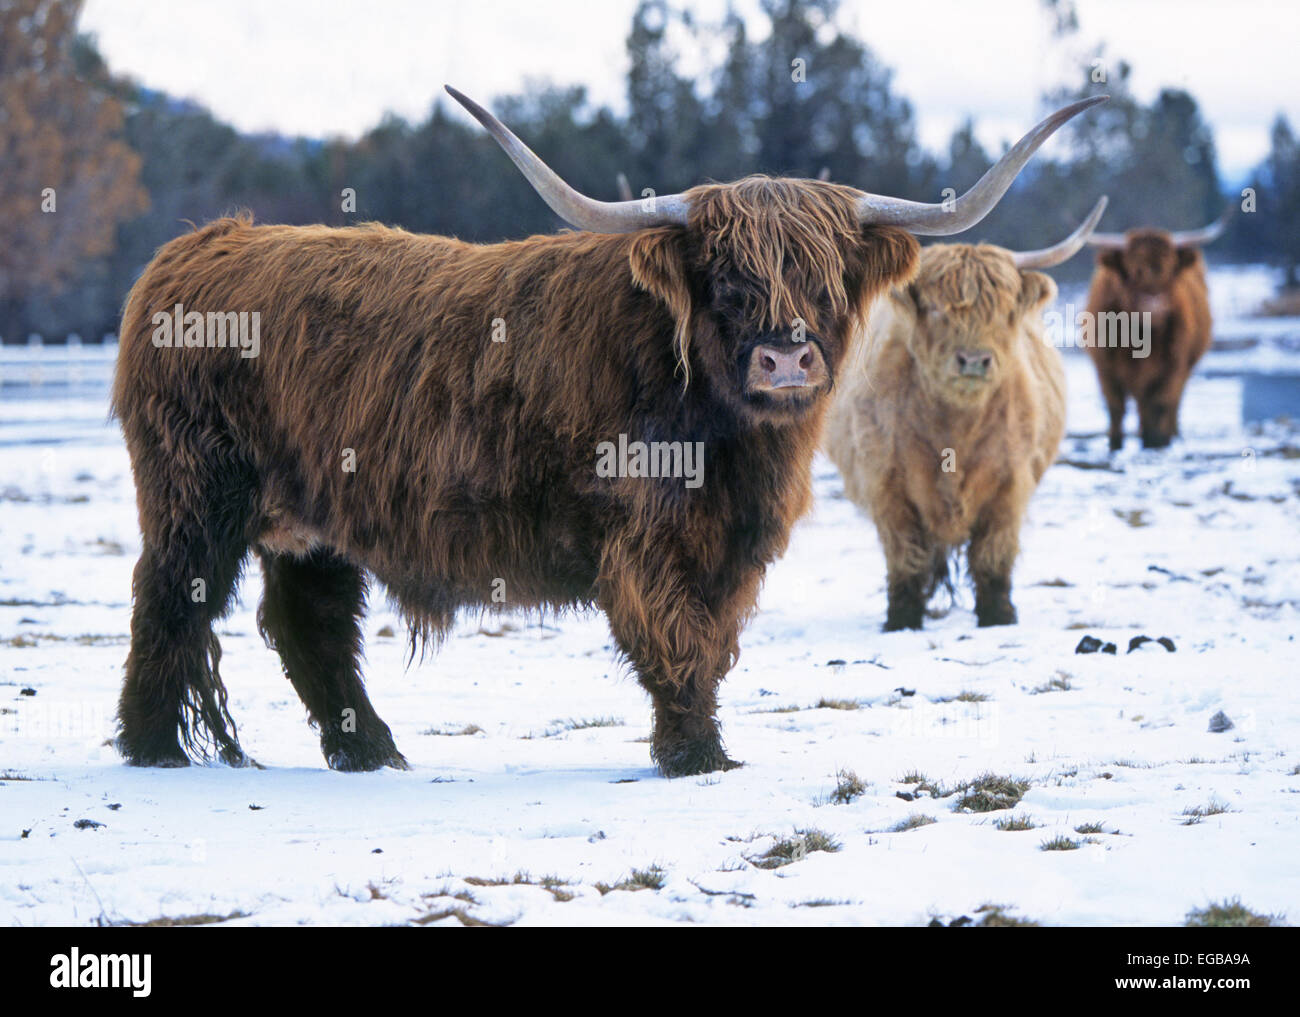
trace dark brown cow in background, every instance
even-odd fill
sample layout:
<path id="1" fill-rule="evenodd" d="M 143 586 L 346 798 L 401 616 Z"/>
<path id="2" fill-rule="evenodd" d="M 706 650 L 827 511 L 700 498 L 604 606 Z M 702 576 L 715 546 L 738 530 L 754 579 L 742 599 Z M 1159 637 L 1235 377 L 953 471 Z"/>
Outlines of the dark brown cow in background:
<path id="1" fill-rule="evenodd" d="M 358 662 L 367 573 L 383 583 L 418 636 L 444 636 L 460 609 L 598 606 L 606 613 L 616 643 L 654 702 L 652 757 L 669 777 L 729 768 L 716 719 L 716 687 L 735 661 L 742 624 L 754 609 L 765 568 L 785 550 L 793 522 L 811 505 L 811 464 L 833 380 L 873 298 L 915 271 L 919 248 L 912 234 L 945 235 L 968 229 L 989 212 L 1039 145 L 1064 122 L 1101 99 L 1077 102 L 1043 121 L 956 203 L 925 205 L 815 181 L 752 177 L 631 203 L 597 202 L 568 187 L 487 111 L 451 92 L 493 135 L 556 213 L 582 231 L 484 246 L 370 224 L 352 228 L 253 226 L 247 218 L 217 221 L 166 244 L 147 267 L 126 302 L 113 398 L 132 459 L 143 539 L 133 583 L 132 641 L 119 708 L 119 749 L 135 765 L 186 765 L 189 752 L 245 762 L 227 708 L 213 623 L 228 610 L 245 556 L 254 549 L 266 576 L 259 623 L 316 726 L 328 765 L 345 771 L 407 765 L 363 689 Z M 703 470 L 685 479 L 631 467 L 601 473 L 601 447 L 703 448 Z M 213 342 L 212 320 L 236 311 L 261 315 L 257 356 Z M 160 342 L 159 328 L 174 313 L 185 322 L 184 342 Z"/>
<path id="2" fill-rule="evenodd" d="M 1099 249 L 1087 307 L 1093 335 L 1087 347 L 1094 362 L 1109 415 L 1109 447 L 1113 451 L 1122 447 L 1125 410 L 1130 396 L 1137 403 L 1143 448 L 1165 448 L 1178 432 L 1179 407 L 1189 373 L 1211 344 L 1211 319 L 1204 265 L 1199 247 L 1214 240 L 1224 231 L 1232 209 L 1214 223 L 1199 230 L 1172 232 L 1151 228 L 1129 230 L 1126 234 L 1094 233 L 1087 243 Z M 1128 341 L 1116 344 L 1112 330 L 1122 326 Z M 1131 333 L 1136 327 L 1144 330 L 1140 345 Z"/>

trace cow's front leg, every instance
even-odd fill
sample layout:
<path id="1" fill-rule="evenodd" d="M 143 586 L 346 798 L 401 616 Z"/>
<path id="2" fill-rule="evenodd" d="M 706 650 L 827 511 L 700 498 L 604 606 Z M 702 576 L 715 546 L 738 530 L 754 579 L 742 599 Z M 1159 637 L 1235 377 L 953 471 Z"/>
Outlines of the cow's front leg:
<path id="1" fill-rule="evenodd" d="M 665 777 L 679 777 L 733 769 L 742 764 L 726 755 L 716 715 L 716 696 L 721 677 L 691 679 L 679 686 L 642 672 L 638 677 L 652 697 L 654 704 L 654 724 L 651 749 L 651 758 Z"/>
<path id="2" fill-rule="evenodd" d="M 887 581 L 887 612 L 883 631 L 888 632 L 922 628 L 926 603 L 926 592 L 927 578 L 924 573 L 898 574 L 890 571 Z"/>
<path id="3" fill-rule="evenodd" d="M 1139 400 L 1139 411 L 1143 448 L 1159 449 L 1168 447 L 1178 431 L 1179 408 L 1186 379 L 1186 369 L 1178 369 L 1169 376 L 1160 379 L 1143 393 Z"/>
<path id="4" fill-rule="evenodd" d="M 1123 429 L 1127 398 L 1125 390 L 1116 378 L 1101 376 L 1101 387 L 1109 418 L 1108 439 L 1109 448 L 1112 452 L 1120 450 L 1123 445 Z"/>
<path id="5" fill-rule="evenodd" d="M 1009 486 L 982 511 L 972 534 L 968 555 L 975 591 L 977 624 L 982 627 L 1015 624 L 1019 617 L 1011 599 L 1011 574 L 1018 551 L 1018 539 L 1023 499 L 1017 496 L 1013 488 Z"/>
<path id="6" fill-rule="evenodd" d="M 909 502 L 899 496 L 876 506 L 876 525 L 887 563 L 887 612 L 883 630 L 887 632 L 922 628 L 926 603 L 933 586 L 940 551 L 921 523 L 919 511 Z"/>
<path id="7" fill-rule="evenodd" d="M 717 719 L 717 688 L 738 654 L 739 616 L 745 612 L 706 606 L 685 570 L 654 556 L 630 558 L 620 554 L 621 563 L 609 562 L 603 572 L 599 599 L 619 648 L 634 668 L 638 679 L 652 698 L 654 714 L 651 757 L 666 777 L 677 777 L 731 769 L 742 765 L 726 755 Z"/>

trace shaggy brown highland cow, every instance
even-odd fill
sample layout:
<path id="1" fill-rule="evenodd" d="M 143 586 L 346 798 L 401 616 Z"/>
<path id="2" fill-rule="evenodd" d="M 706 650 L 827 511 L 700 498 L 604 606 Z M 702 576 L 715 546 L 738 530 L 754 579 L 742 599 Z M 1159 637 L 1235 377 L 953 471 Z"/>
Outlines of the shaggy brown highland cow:
<path id="1" fill-rule="evenodd" d="M 848 361 L 829 416 L 825 447 L 843 475 L 847 496 L 873 518 L 886 556 L 888 604 L 885 631 L 922 627 L 925 605 L 937 586 L 949 580 L 949 556 L 965 545 L 975 589 L 978 625 L 1012 624 L 1018 619 L 1009 593 L 1021 522 L 1027 502 L 1056 454 L 1065 423 L 1065 380 L 1059 352 L 1045 341 L 1041 310 L 1058 292 L 1052 278 L 1031 269 L 1061 264 L 1079 250 L 1106 208 L 1103 197 L 1083 224 L 1067 240 L 1042 251 L 1014 253 L 992 245 L 940 244 L 923 249 L 919 273 L 910 284 L 894 288 L 870 315 L 865 339 Z"/>
<path id="2" fill-rule="evenodd" d="M 570 189 L 486 111 L 452 92 L 495 136 L 558 215 L 584 231 L 483 246 L 372 225 L 349 228 L 254 226 L 247 218 L 223 219 L 167 243 L 145 270 L 126 305 L 113 401 L 126 435 L 137 486 L 144 549 L 135 570 L 132 641 L 119 708 L 119 750 L 135 765 L 185 765 L 190 753 L 244 762 L 220 680 L 214 622 L 227 610 L 246 554 L 256 552 L 266 576 L 259 624 L 318 729 L 329 766 L 348 770 L 407 765 L 364 691 L 357 662 L 368 573 L 384 585 L 419 637 L 441 637 L 461 607 L 509 608 L 595 606 L 604 611 L 618 646 L 654 703 L 652 757 L 667 776 L 729 768 L 715 715 L 717 686 L 736 658 L 741 625 L 754 607 L 764 570 L 785 548 L 792 524 L 809 505 L 810 466 L 835 373 L 873 296 L 914 272 L 918 246 L 909 231 L 942 235 L 967 228 L 989 211 L 1042 140 L 1091 101 L 1068 106 L 1033 131 L 955 205 L 921 205 L 815 181 L 755 177 L 633 203 L 598 203 Z M 705 468 L 696 479 L 598 474 L 599 446 L 621 442 L 702 443 Z M 258 356 L 203 344 L 196 322 L 227 311 L 260 315 Z M 186 342 L 164 347 L 156 330 L 180 304 Z"/>
<path id="3" fill-rule="evenodd" d="M 1129 397 L 1137 403 L 1141 441 L 1144 448 L 1166 448 L 1178 431 L 1179 406 L 1190 372 L 1211 344 L 1211 319 L 1204 265 L 1199 247 L 1219 237 L 1233 213 L 1231 207 L 1217 222 L 1198 230 L 1173 232 L 1157 229 L 1136 229 L 1124 234 L 1093 234 L 1088 243 L 1099 249 L 1087 309 L 1095 333 L 1087 347 L 1095 365 L 1109 416 L 1109 446 L 1112 451 L 1122 448 L 1124 419 Z M 1142 345 L 1116 341 L 1109 333 L 1118 314 L 1137 319 L 1133 324 L 1124 322 L 1128 330 L 1150 327 Z"/>

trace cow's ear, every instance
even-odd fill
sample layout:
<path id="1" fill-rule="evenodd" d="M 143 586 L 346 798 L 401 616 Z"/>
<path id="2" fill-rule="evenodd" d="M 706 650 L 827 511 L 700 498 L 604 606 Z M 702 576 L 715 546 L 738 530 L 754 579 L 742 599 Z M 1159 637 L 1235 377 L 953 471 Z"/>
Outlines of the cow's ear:
<path id="1" fill-rule="evenodd" d="M 691 298 L 685 270 L 685 254 L 682 231 L 676 228 L 659 228 L 639 232 L 633 240 L 628 257 L 633 280 L 637 285 L 662 301 L 677 321 L 690 316 Z"/>
<path id="2" fill-rule="evenodd" d="M 1192 247 L 1176 249 L 1177 271 L 1181 272 L 1198 264 L 1201 260 L 1201 254 L 1199 248 Z"/>
<path id="3" fill-rule="evenodd" d="M 919 268 L 920 247 L 915 237 L 904 229 L 890 226 L 870 225 L 860 230 L 857 264 L 850 267 L 846 282 L 850 296 L 855 302 L 860 316 L 865 319 L 874 300 L 888 288 L 903 289 L 915 276 Z"/>
<path id="4" fill-rule="evenodd" d="M 689 327 L 692 310 L 692 299 L 686 272 L 686 252 L 683 231 L 675 226 L 641 231 L 634 238 L 628 255 L 631 274 L 635 284 L 657 298 L 665 305 L 675 322 L 675 343 L 681 363 L 686 366 L 689 341 Z"/>
<path id="5" fill-rule="evenodd" d="M 1020 272 L 1021 278 L 1021 289 L 1018 303 L 1022 314 L 1034 313 L 1057 296 L 1057 286 L 1051 277 L 1039 271 L 1025 270 Z"/>
<path id="6" fill-rule="evenodd" d="M 1126 279 L 1126 275 L 1122 250 L 1107 250 L 1100 251 L 1097 261 L 1099 266 L 1109 269 L 1119 275 L 1122 279 Z"/>
<path id="7" fill-rule="evenodd" d="M 921 304 L 919 291 L 915 282 L 909 282 L 904 284 L 891 287 L 888 292 L 887 299 L 893 304 L 895 308 L 912 317 L 917 317 L 921 312 Z"/>

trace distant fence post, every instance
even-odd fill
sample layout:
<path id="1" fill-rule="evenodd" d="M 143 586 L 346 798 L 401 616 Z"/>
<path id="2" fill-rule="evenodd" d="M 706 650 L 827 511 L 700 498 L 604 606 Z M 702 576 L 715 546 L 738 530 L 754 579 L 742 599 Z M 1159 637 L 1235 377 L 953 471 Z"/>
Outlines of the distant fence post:
<path id="1" fill-rule="evenodd" d="M 68 374 L 68 383 L 77 384 L 83 382 L 83 368 L 81 363 L 82 355 L 82 340 L 79 334 L 74 332 L 68 334 L 66 339 L 67 355 L 69 361 Z"/>
<path id="2" fill-rule="evenodd" d="M 62 397 L 65 388 L 70 396 L 84 396 L 89 394 L 88 386 L 97 389 L 112 378 L 119 345 L 115 333 L 104 333 L 102 346 L 99 342 L 88 342 L 77 332 L 68 332 L 62 342 L 49 343 L 41 333 L 28 333 L 26 344 L 0 345 L 0 382 L 16 396 L 36 395 L 40 398 Z"/>
<path id="3" fill-rule="evenodd" d="M 29 383 L 34 387 L 40 387 L 43 382 L 43 377 L 39 355 L 43 347 L 43 340 L 41 335 L 37 333 L 29 333 L 27 341 L 28 349 L 34 354 L 29 373 Z"/>

